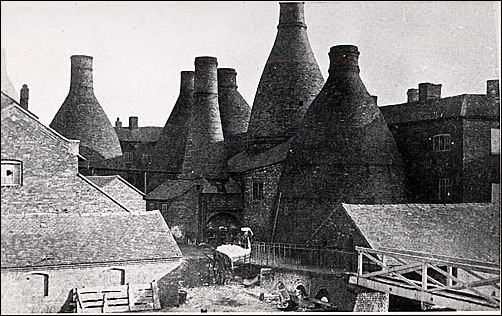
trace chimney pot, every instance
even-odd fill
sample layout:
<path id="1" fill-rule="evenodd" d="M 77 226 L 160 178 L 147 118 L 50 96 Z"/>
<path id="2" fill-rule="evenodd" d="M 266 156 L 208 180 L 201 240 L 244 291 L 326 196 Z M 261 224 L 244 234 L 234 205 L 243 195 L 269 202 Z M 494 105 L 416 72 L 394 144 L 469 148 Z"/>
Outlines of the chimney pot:
<path id="1" fill-rule="evenodd" d="M 338 45 L 330 48 L 329 56 L 330 60 L 329 74 L 344 73 L 356 72 L 359 73 L 359 69 L 358 62 L 359 54 L 358 47 L 353 45 Z"/>
<path id="2" fill-rule="evenodd" d="M 117 119 L 115 123 L 115 126 L 118 127 L 122 127 L 122 123 L 119 118 L 118 116 Z"/>
<path id="3" fill-rule="evenodd" d="M 408 103 L 415 102 L 419 101 L 419 90 L 414 88 L 411 88 L 407 90 L 407 101 Z"/>
<path id="4" fill-rule="evenodd" d="M 498 98 L 500 97 L 499 86 L 499 80 L 495 79 L 496 80 L 488 80 L 487 83 L 487 91 L 486 93 L 488 97 L 494 98 Z"/>
<path id="5" fill-rule="evenodd" d="M 29 94 L 29 89 L 27 85 L 25 84 L 24 83 L 20 92 L 20 104 L 24 109 L 28 110 Z"/>
<path id="6" fill-rule="evenodd" d="M 130 116 L 129 119 L 129 128 L 132 129 L 137 129 L 138 127 L 138 117 L 136 116 Z"/>
<path id="7" fill-rule="evenodd" d="M 428 83 L 420 83 L 419 86 L 419 101 L 421 102 L 425 102 L 431 100 L 436 100 L 441 98 L 441 89 L 442 85 L 440 84 L 435 84 L 427 82 Z"/>
<path id="8" fill-rule="evenodd" d="M 279 2 L 280 10 L 279 23 L 278 28 L 288 27 L 295 26 L 306 28 L 304 13 L 304 2 Z"/>

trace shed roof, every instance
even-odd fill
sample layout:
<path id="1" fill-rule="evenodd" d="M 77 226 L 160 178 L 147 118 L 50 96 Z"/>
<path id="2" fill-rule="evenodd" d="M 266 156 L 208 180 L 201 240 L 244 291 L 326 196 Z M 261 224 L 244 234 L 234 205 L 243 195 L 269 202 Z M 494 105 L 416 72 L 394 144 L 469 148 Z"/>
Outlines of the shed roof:
<path id="1" fill-rule="evenodd" d="M 126 127 L 114 127 L 120 142 L 126 141 L 124 142 L 138 142 L 142 143 L 149 142 L 157 142 L 163 130 L 163 127 L 147 126 L 145 127 L 140 127 L 133 129 Z"/>
<path id="2" fill-rule="evenodd" d="M 447 256 L 492 262 L 499 262 L 500 254 L 500 206 L 495 204 L 481 203 L 465 203 L 463 204 L 386 204 L 367 205 L 359 204 L 342 204 L 344 209 L 354 222 L 373 249 L 382 247 L 432 253 Z"/>
<path id="3" fill-rule="evenodd" d="M 198 180 L 185 180 L 178 179 L 174 180 L 167 180 L 152 191 L 146 195 L 145 200 L 171 200 L 176 198 L 180 196 L 189 190 L 195 185 L 199 184 L 201 182 Z"/>
<path id="4" fill-rule="evenodd" d="M 85 176 L 101 188 L 104 188 L 114 181 L 116 180 L 122 182 L 133 190 L 140 194 L 144 196 L 145 194 L 139 190 L 119 175 L 111 175 L 107 176 Z"/>
<path id="5" fill-rule="evenodd" d="M 114 213 L 59 214 L 45 213 L 18 215 L 2 215 L 1 244 L 1 268 L 14 268 L 76 264 L 108 263 L 125 261 L 167 259 L 181 258 L 181 253 L 167 225 L 158 211 L 151 211 L 139 214 L 133 214 L 124 212 Z"/>
<path id="6" fill-rule="evenodd" d="M 292 137 L 289 140 L 271 148 L 262 152 L 254 153 L 250 151 L 243 151 L 230 159 L 228 163 L 229 165 L 230 172 L 244 172 L 274 164 L 285 161 L 291 146 Z"/>

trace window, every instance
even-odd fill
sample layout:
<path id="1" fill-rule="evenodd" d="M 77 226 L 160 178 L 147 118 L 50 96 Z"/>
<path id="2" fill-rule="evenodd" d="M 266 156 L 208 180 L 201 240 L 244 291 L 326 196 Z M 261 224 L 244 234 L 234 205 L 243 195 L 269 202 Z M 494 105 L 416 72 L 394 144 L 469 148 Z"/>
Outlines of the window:
<path id="1" fill-rule="evenodd" d="M 491 153 L 500 155 L 500 129 L 491 129 Z"/>
<path id="2" fill-rule="evenodd" d="M 264 186 L 263 182 L 253 182 L 252 199 L 254 201 L 256 201 L 263 200 L 264 196 L 263 188 Z"/>
<path id="3" fill-rule="evenodd" d="M 451 145 L 450 134 L 438 134 L 433 137 L 433 151 L 435 152 L 450 151 L 450 150 Z"/>
<path id="4" fill-rule="evenodd" d="M 125 279 L 125 270 L 120 268 L 111 268 L 104 271 L 103 270 L 102 279 L 104 286 L 124 285 L 126 284 Z"/>
<path id="5" fill-rule="evenodd" d="M 132 163 L 133 161 L 134 156 L 132 152 L 124 152 L 124 162 L 127 163 Z"/>
<path id="6" fill-rule="evenodd" d="M 34 291 L 33 295 L 37 295 L 41 296 L 46 297 L 49 295 L 49 277 L 47 274 L 39 273 L 31 273 L 27 278 L 30 282 L 31 283 L 30 290 Z"/>
<path id="7" fill-rule="evenodd" d="M 150 205 L 150 210 L 154 210 L 155 208 L 155 204 L 153 203 L 148 204 Z"/>
<path id="8" fill-rule="evenodd" d="M 168 205 L 164 203 L 162 205 L 162 211 L 165 212 L 168 210 Z"/>
<path id="9" fill-rule="evenodd" d="M 149 154 L 142 154 L 142 163 L 145 164 L 149 164 L 151 160 L 151 155 Z"/>
<path id="10" fill-rule="evenodd" d="M 438 198 L 440 200 L 445 200 L 450 198 L 451 196 L 451 180 L 447 178 L 443 178 L 445 179 L 439 179 L 439 183 Z"/>
<path id="11" fill-rule="evenodd" d="M 22 183 L 22 164 L 20 161 L 10 160 L 1 160 L 1 186 L 20 186 Z"/>

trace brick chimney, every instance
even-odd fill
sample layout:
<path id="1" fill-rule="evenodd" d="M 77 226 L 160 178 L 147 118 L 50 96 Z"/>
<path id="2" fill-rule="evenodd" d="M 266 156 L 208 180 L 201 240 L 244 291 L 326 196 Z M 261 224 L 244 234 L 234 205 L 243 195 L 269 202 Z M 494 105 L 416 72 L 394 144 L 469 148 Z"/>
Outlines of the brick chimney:
<path id="1" fill-rule="evenodd" d="M 20 91 L 20 104 L 24 109 L 28 110 L 29 94 L 29 89 L 27 85 L 25 84 L 23 84 L 22 88 Z"/>
<path id="2" fill-rule="evenodd" d="M 419 101 L 422 102 L 427 102 L 425 101 L 440 99 L 441 97 L 441 89 L 442 85 L 440 84 L 427 83 L 429 82 L 425 83 L 420 83 L 419 86 Z"/>
<path id="3" fill-rule="evenodd" d="M 407 90 L 407 103 L 416 102 L 420 101 L 419 100 L 419 89 L 412 88 Z"/>
<path id="4" fill-rule="evenodd" d="M 487 90 L 486 95 L 491 98 L 498 99 L 496 98 L 500 98 L 499 84 L 499 80 L 495 79 L 496 80 L 488 80 L 487 83 Z"/>
<path id="5" fill-rule="evenodd" d="M 117 119 L 115 123 L 115 127 L 121 128 L 122 127 L 122 123 L 119 118 L 118 116 Z"/>
<path id="6" fill-rule="evenodd" d="M 136 116 L 130 116 L 129 119 L 129 128 L 132 129 L 137 129 L 138 127 L 138 117 Z"/>
<path id="7" fill-rule="evenodd" d="M 210 180 L 224 180 L 228 178 L 228 172 L 224 142 L 218 99 L 217 58 L 204 56 L 204 57 L 195 57 L 194 94 L 194 102 L 193 106 L 191 124 L 189 132 L 189 142 L 185 154 L 185 160 L 183 166 L 182 177 L 197 178 L 203 177 Z"/>

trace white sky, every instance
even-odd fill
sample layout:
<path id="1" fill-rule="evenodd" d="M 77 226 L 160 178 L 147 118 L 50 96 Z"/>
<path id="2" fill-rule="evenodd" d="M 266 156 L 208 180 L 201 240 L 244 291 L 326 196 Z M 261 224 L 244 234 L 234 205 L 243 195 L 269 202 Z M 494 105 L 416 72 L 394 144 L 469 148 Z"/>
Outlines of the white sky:
<path id="1" fill-rule="evenodd" d="M 216 56 L 220 67 L 235 67 L 240 92 L 251 106 L 262 71 L 276 37 L 279 9 L 279 2 L 11 2 L 1 1 L 1 46 L 7 49 L 7 70 L 10 78 L 18 91 L 24 82 L 30 86 L 30 108 L 44 123 L 49 124 L 68 93 L 70 74 L 70 56 L 74 54 L 86 54 L 94 57 L 94 84 L 97 97 L 112 123 L 119 117 L 126 127 L 129 116 L 139 116 L 139 126 L 164 126 L 178 95 L 180 70 L 192 70 L 195 56 Z M 353 44 L 359 46 L 361 76 L 370 93 L 379 97 L 379 105 L 405 102 L 407 88 L 418 87 L 419 82 L 443 83 L 442 97 L 465 93 L 486 93 L 486 80 L 500 77 L 500 2 L 481 1 L 435 2 L 327 2 L 307 1 L 305 5 L 306 20 L 311 45 L 323 75 L 327 78 L 329 47 L 340 44 Z"/>

